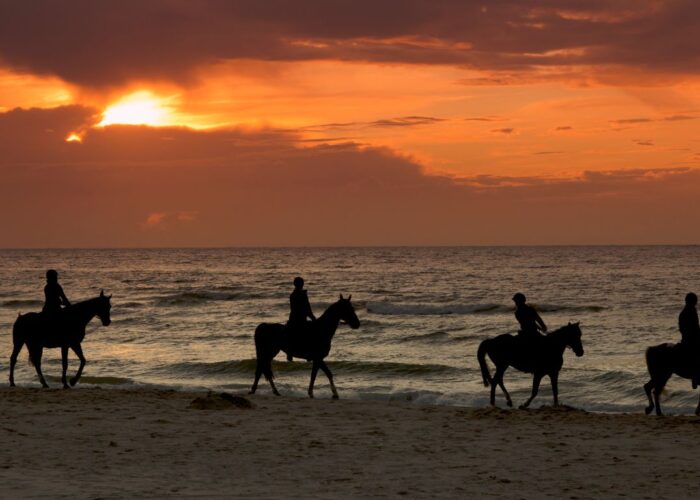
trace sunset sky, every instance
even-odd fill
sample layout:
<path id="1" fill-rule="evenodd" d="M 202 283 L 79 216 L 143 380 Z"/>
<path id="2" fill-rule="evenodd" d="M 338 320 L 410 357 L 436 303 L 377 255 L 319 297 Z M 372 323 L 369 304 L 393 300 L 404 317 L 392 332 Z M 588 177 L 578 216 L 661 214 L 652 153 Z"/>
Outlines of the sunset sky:
<path id="1" fill-rule="evenodd" d="M 589 244 L 699 243 L 700 129 L 700 7 L 695 0 L 485 0 L 186 1 L 114 0 L 34 1 L 0 1 L 0 247 L 82 247 L 318 245 Z"/>

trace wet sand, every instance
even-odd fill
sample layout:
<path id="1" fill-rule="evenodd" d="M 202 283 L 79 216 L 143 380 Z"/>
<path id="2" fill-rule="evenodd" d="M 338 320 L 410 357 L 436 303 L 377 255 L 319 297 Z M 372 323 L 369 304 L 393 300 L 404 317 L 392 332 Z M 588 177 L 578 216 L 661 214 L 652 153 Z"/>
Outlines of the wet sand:
<path id="1" fill-rule="evenodd" d="M 700 418 L 591 414 L 568 408 L 544 408 L 526 411 L 423 406 L 407 403 L 331 400 L 325 397 L 316 400 L 260 395 L 245 397 L 253 406 L 196 393 L 170 391 L 82 388 L 67 391 L 23 388 L 0 388 L 0 434 L 2 438 L 0 494 L 4 497 L 48 495 L 52 497 L 111 498 L 137 495 L 150 497 L 211 496 L 278 498 L 418 497 L 601 498 L 675 498 L 700 496 L 697 461 L 700 451 Z"/>

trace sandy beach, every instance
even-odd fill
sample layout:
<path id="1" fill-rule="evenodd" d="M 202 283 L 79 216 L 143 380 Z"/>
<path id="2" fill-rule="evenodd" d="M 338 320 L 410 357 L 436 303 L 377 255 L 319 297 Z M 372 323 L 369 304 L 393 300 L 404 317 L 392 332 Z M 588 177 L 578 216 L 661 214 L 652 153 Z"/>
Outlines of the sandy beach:
<path id="1" fill-rule="evenodd" d="M 700 451 L 700 418 L 592 414 L 569 408 L 542 408 L 528 411 L 424 406 L 405 403 L 257 396 L 229 401 L 214 395 L 173 391 L 82 388 L 66 391 L 54 389 L 4 388 L 0 392 L 0 431 L 3 437 L 1 496 L 5 497 L 38 496 L 95 498 L 204 496 L 279 498 L 411 497 L 612 498 L 676 498 L 700 495 L 695 463 Z"/>

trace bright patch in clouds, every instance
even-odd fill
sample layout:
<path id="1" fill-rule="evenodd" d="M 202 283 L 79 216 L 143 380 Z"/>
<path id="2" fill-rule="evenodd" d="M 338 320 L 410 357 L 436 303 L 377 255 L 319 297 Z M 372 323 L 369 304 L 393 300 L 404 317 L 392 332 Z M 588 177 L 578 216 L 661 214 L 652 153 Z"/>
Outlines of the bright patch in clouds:
<path id="1" fill-rule="evenodd" d="M 66 138 L 66 142 L 82 142 L 82 137 L 76 133 L 72 133 Z"/>
<path id="2" fill-rule="evenodd" d="M 162 126 L 169 125 L 173 122 L 171 109 L 168 104 L 169 99 L 158 97 L 147 91 L 141 91 L 129 95 L 108 107 L 104 112 L 102 121 L 97 126 L 105 126 L 115 124 Z"/>

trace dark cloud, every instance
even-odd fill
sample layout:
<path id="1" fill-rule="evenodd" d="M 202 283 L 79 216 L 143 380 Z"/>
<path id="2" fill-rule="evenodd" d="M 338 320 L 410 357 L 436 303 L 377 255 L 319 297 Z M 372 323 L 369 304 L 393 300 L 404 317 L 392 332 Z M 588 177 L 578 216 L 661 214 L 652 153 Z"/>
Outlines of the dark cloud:
<path id="1" fill-rule="evenodd" d="M 671 116 L 666 117 L 662 120 L 667 121 L 682 121 L 693 120 L 697 118 L 698 117 L 687 115 L 673 115 Z"/>
<path id="2" fill-rule="evenodd" d="M 513 128 L 501 128 L 497 129 L 492 129 L 491 132 L 493 133 L 502 134 L 506 134 L 506 135 L 514 133 L 515 129 Z"/>
<path id="3" fill-rule="evenodd" d="M 166 80 L 187 83 L 197 67 L 214 62 L 236 59 L 282 61 L 326 59 L 417 64 L 447 64 L 496 71 L 485 84 L 507 84 L 522 78 L 522 72 L 544 67 L 569 67 L 606 68 L 622 66 L 644 72 L 696 73 L 700 67 L 700 49 L 695 34 L 700 31 L 700 18 L 695 0 L 502 0 L 486 3 L 481 0 L 299 0 L 294 2 L 271 0 L 262 2 L 217 0 L 186 2 L 178 0 L 124 0 L 111 2 L 87 0 L 0 2 L 0 60 L 16 70 L 55 75 L 76 84 L 92 87 L 119 85 L 128 80 Z"/>
<path id="4" fill-rule="evenodd" d="M 95 119 L 91 109 L 72 107 L 49 110 L 16 110 L 0 114 L 0 218 L 3 247 L 297 245 L 667 243 L 698 243 L 687 229 L 695 223 L 700 170 L 670 169 L 587 172 L 576 178 L 514 177 L 487 175 L 464 178 L 427 175 L 420 164 L 387 150 L 346 143 L 299 147 L 296 133 L 272 130 L 236 130 L 196 131 L 188 129 L 117 126 L 87 130 L 82 144 L 68 144 L 60 136 Z"/>
<path id="5" fill-rule="evenodd" d="M 466 121 L 470 121 L 489 122 L 503 121 L 506 119 L 492 116 L 485 116 L 483 117 L 470 117 L 463 119 Z"/>
<path id="6" fill-rule="evenodd" d="M 648 123 L 654 121 L 653 119 L 643 117 L 645 118 L 634 118 L 624 119 L 610 120 L 610 123 L 614 125 L 622 125 L 631 124 Z"/>
<path id="7" fill-rule="evenodd" d="M 532 154 L 537 155 L 553 155 L 565 153 L 562 151 L 539 151 Z"/>
<path id="8" fill-rule="evenodd" d="M 412 127 L 426 125 L 430 125 L 446 121 L 446 119 L 423 116 L 405 116 L 407 117 L 390 118 L 364 122 L 352 122 L 330 123 L 308 126 L 303 128 L 303 130 L 317 132 L 333 130 L 349 129 L 380 128 L 405 127 Z"/>
<path id="9" fill-rule="evenodd" d="M 557 126 L 555 129 L 555 131 L 568 131 L 573 129 L 573 127 L 571 126 Z"/>
<path id="10" fill-rule="evenodd" d="M 649 140 L 634 140 L 634 141 L 637 145 L 644 146 L 653 146 L 655 145 L 653 141 Z"/>

